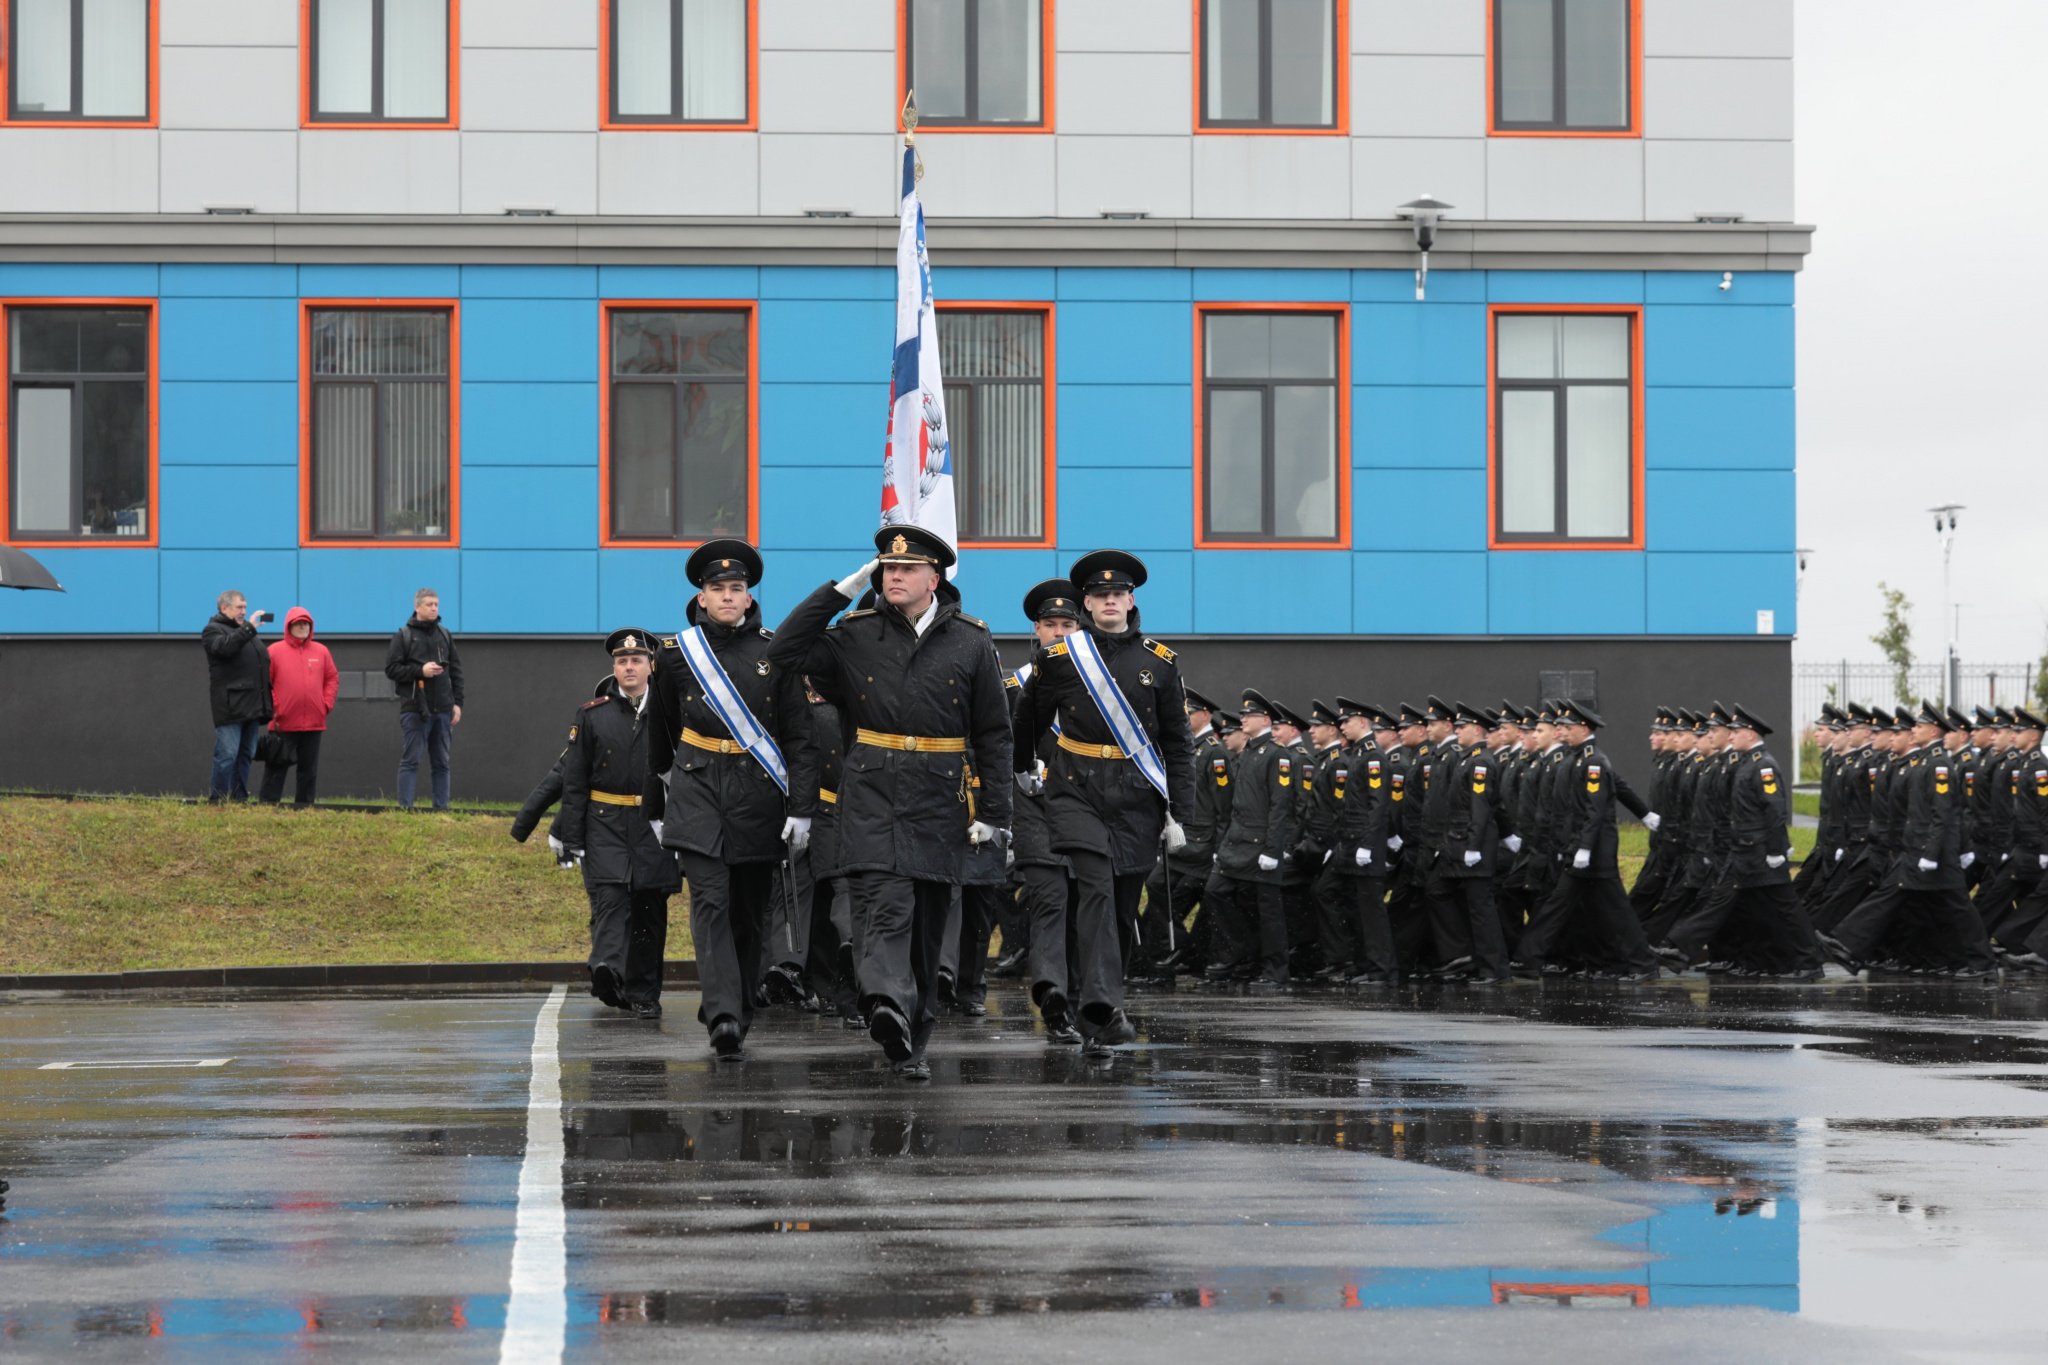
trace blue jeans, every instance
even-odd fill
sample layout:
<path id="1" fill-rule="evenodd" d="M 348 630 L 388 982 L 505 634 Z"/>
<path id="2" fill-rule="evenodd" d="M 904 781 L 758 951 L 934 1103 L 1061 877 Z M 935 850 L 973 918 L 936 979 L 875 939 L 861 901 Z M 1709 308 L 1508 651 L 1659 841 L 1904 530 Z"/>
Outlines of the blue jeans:
<path id="1" fill-rule="evenodd" d="M 402 748 L 397 780 L 398 801 L 401 808 L 411 810 L 415 804 L 417 771 L 423 749 L 430 760 L 433 809 L 449 809 L 451 789 L 452 712 L 435 712 L 424 715 L 402 710 L 399 717 L 402 735 Z"/>
<path id="2" fill-rule="evenodd" d="M 216 725 L 208 799 L 218 801 L 231 796 L 237 800 L 248 800 L 248 780 L 263 725 L 259 720 Z"/>

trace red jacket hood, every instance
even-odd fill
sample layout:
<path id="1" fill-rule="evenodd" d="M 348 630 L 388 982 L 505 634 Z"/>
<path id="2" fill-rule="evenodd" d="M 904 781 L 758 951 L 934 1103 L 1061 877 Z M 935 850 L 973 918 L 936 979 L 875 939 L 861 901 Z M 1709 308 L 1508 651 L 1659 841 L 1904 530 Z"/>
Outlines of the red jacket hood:
<path id="1" fill-rule="evenodd" d="M 299 621 L 305 621 L 309 627 L 307 642 L 312 641 L 314 622 L 310 612 L 301 606 L 294 606 L 287 614 L 284 625 L 284 642 L 288 644 L 296 644 L 300 643 L 290 634 L 290 628 Z"/>

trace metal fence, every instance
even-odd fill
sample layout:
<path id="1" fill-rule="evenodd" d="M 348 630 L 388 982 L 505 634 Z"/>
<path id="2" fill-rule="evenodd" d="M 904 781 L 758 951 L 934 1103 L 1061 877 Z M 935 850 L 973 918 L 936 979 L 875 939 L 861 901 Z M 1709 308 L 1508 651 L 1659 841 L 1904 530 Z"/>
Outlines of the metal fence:
<path id="1" fill-rule="evenodd" d="M 1800 734 L 1815 720 L 1823 703 L 1895 706 L 1908 703 L 1896 693 L 1894 669 L 1886 663 L 1799 663 L 1794 670 L 1794 711 Z M 2032 705 L 2039 663 L 2019 663 L 1962 665 L 1957 696 L 1951 700 L 1966 713 L 1975 705 Z M 1939 660 L 1913 666 L 1908 672 L 1912 705 L 1922 698 L 1944 699 L 1944 668 Z"/>

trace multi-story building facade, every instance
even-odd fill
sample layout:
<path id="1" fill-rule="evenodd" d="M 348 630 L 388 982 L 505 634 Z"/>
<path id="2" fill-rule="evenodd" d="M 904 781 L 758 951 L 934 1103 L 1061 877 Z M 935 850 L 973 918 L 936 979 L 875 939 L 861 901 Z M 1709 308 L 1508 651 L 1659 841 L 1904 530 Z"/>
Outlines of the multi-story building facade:
<path id="1" fill-rule="evenodd" d="M 467 789 L 515 796 L 551 757 L 555 718 L 603 665 L 591 639 L 624 622 L 672 630 L 682 617 L 687 547 L 729 533 L 763 545 L 768 616 L 860 561 L 876 520 L 891 344 L 900 105 L 913 85 L 960 496 L 963 593 L 1001 634 L 1022 633 L 1022 589 L 1106 543 L 1144 556 L 1143 618 L 1204 690 L 1495 700 L 1574 690 L 1635 731 L 1651 703 L 1723 694 L 1787 715 L 1794 600 L 1793 283 L 1812 234 L 1793 222 L 1791 7 L 1782 0 L 89 0 L 0 0 L 0 312 L 5 344 L 4 535 L 53 567 L 67 594 L 0 594 L 8 783 L 196 788 L 205 682 L 193 638 L 225 587 L 271 609 L 306 604 L 346 670 L 329 784 L 388 787 L 392 725 L 381 652 L 419 586 L 434 585 L 471 661 Z M 1418 297 L 1416 235 L 1398 208 L 1426 194 L 1448 203 Z M 48 710 L 91 707 L 85 752 Z M 192 744 L 165 738 L 189 710 Z"/>

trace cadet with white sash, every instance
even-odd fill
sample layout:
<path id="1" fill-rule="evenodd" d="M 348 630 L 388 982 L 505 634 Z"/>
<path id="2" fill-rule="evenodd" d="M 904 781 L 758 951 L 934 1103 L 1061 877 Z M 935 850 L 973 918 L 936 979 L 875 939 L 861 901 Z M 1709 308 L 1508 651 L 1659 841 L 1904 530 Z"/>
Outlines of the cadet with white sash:
<path id="1" fill-rule="evenodd" d="M 1019 785 L 1031 791 L 1041 780 L 1028 769 L 1057 716 L 1060 729 L 1043 782 L 1052 848 L 1071 860 L 1077 887 L 1078 1024 L 1085 1050 L 1098 1055 L 1136 1035 L 1123 1010 L 1123 934 L 1134 934 L 1142 887 L 1162 849 L 1173 853 L 1186 843 L 1179 819 L 1193 810 L 1192 740 L 1186 717 L 1183 685 L 1172 650 L 1143 636 L 1133 592 L 1146 581 L 1146 569 L 1135 555 L 1103 549 L 1077 559 L 1068 578 L 1081 590 L 1088 619 L 1083 629 L 1036 653 L 1032 679 L 1021 689 L 1014 715 L 1015 756 Z"/>

